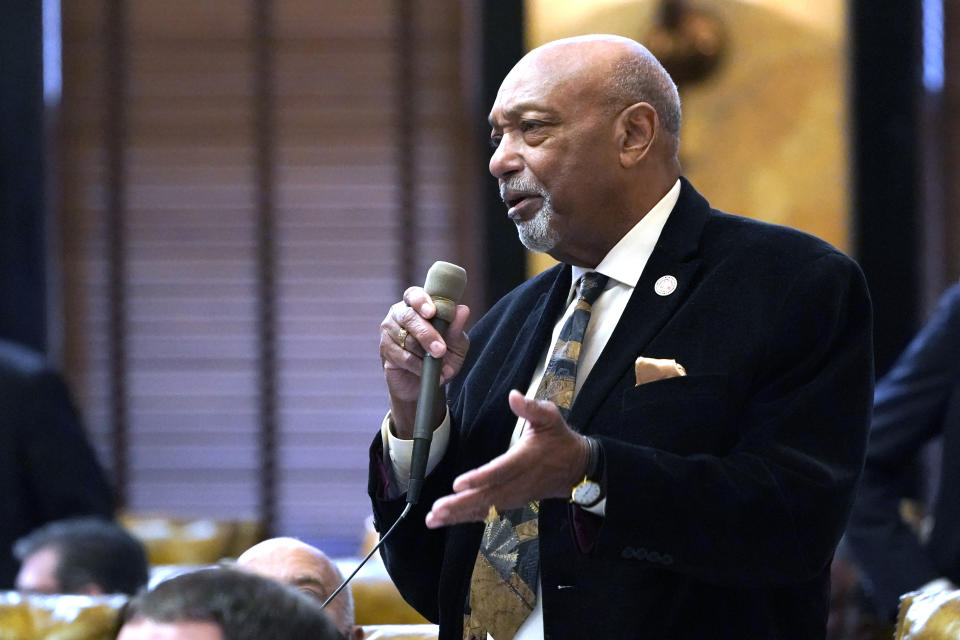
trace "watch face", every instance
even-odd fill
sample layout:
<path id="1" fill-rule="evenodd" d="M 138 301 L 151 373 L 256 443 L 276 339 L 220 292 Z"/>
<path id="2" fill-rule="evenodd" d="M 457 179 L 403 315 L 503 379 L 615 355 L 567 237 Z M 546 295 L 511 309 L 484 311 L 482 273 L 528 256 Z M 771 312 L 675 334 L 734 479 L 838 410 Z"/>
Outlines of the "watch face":
<path id="1" fill-rule="evenodd" d="M 591 506 L 599 500 L 601 495 L 601 485 L 592 481 L 583 481 L 573 489 L 572 501 L 579 505 Z"/>

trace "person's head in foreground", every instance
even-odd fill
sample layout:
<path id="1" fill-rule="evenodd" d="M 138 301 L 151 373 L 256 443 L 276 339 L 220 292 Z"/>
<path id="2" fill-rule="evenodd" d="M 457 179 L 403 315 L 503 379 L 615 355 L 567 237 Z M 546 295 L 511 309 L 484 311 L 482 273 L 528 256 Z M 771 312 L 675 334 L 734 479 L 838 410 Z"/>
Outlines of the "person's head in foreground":
<path id="1" fill-rule="evenodd" d="M 148 562 L 143 544 L 122 527 L 114 522 L 94 517 L 84 517 L 51 522 L 35 530 L 15 543 L 14 555 L 22 563 L 16 579 L 16 590 L 27 593 L 96 595 L 107 594 L 133 594 L 148 582 Z"/>
<path id="2" fill-rule="evenodd" d="M 243 553 L 237 560 L 237 568 L 257 574 L 296 588 L 322 604 L 343 581 L 343 576 L 332 560 L 317 548 L 294 538 L 282 537 L 269 539 L 255 545 Z M 344 634 L 354 640 L 360 640 L 363 636 L 362 628 L 354 624 L 354 610 L 352 596 L 348 585 L 324 610 Z"/>
<path id="3" fill-rule="evenodd" d="M 316 602 L 296 591 L 274 581 L 250 573 L 224 568 L 211 568 L 185 573 L 160 583 L 154 589 L 142 591 L 127 604 L 118 640 L 345 640 L 343 636 Z"/>

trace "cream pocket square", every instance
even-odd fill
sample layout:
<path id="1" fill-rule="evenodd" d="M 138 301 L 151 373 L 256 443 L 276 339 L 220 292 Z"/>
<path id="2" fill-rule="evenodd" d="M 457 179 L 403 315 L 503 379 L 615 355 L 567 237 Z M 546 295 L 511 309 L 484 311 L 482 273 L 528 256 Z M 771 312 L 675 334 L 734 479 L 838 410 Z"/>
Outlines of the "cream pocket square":
<path id="1" fill-rule="evenodd" d="M 683 366 L 678 363 L 673 359 L 663 359 L 649 358 L 641 356 L 636 359 L 635 366 L 636 386 L 663 379 L 674 377 L 687 375 Z"/>

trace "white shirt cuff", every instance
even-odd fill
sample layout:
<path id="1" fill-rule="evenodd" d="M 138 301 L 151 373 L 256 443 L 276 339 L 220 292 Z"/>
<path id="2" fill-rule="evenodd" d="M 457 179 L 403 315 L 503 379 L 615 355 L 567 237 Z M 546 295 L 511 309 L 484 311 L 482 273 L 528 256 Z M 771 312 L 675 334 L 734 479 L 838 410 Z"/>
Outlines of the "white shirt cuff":
<path id="1" fill-rule="evenodd" d="M 414 441 L 401 439 L 393 434 L 390 428 L 391 415 L 388 411 L 381 425 L 381 434 L 385 458 L 389 459 L 395 483 L 401 494 L 406 493 L 409 482 L 411 460 Z M 450 420 L 449 413 L 446 409 L 443 420 L 433 433 L 427 462 L 426 475 L 430 474 L 440 461 L 445 453 L 449 442 L 450 430 Z"/>
<path id="2" fill-rule="evenodd" d="M 596 515 L 603 517 L 605 517 L 605 513 L 606 497 L 604 497 L 596 504 L 590 507 L 582 507 L 587 511 Z"/>

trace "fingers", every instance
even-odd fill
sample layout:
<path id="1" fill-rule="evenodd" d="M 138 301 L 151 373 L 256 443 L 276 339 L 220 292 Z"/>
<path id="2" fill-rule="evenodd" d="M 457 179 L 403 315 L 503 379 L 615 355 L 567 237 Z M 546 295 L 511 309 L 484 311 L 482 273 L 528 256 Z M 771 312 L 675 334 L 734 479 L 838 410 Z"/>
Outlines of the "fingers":
<path id="1" fill-rule="evenodd" d="M 409 288 L 404 292 L 403 301 L 406 307 L 398 321 L 399 326 L 406 328 L 416 340 L 419 350 L 436 358 L 442 358 L 447 350 L 448 346 L 443 337 L 433 326 L 430 321 L 436 314 L 436 307 L 429 295 L 422 287 L 415 286 Z M 448 329 L 448 335 L 458 335 L 455 333 L 451 333 Z M 462 333 L 463 328 L 462 324 L 458 330 Z"/>
<path id="2" fill-rule="evenodd" d="M 454 494 L 441 498 L 435 502 L 426 520 L 427 526 L 432 528 L 465 522 L 484 520 L 491 504 L 500 509 L 516 508 L 536 499 L 569 497 L 569 491 L 584 474 L 587 463 L 587 445 L 585 439 L 568 427 L 556 405 L 548 401 L 527 398 L 517 390 L 512 390 L 508 397 L 509 406 L 517 416 L 528 422 L 519 441 L 506 452 L 480 467 L 463 473 L 454 480 L 452 487 Z"/>
<path id="3" fill-rule="evenodd" d="M 424 318 L 432 318 L 436 312 L 436 306 L 433 304 L 432 299 L 422 287 L 416 286 L 411 286 L 403 293 L 403 302 Z"/>
<path id="4" fill-rule="evenodd" d="M 536 455 L 533 461 L 543 471 L 546 478 L 539 486 L 542 496 L 562 496 L 585 474 L 589 455 L 586 439 L 571 429 L 555 404 L 549 401 L 526 398 L 518 390 L 512 390 L 508 397 L 508 403 L 517 416 L 527 421 L 523 437 L 530 442 L 536 442 Z"/>
<path id="5" fill-rule="evenodd" d="M 411 305 L 407 300 L 412 287 L 405 292 L 404 301 L 393 306 L 393 316 L 399 330 L 404 328 L 408 333 L 408 338 L 405 349 L 420 356 L 429 353 L 434 357 L 441 358 L 446 351 L 447 347 L 441 335 L 433 326 L 429 319 L 435 314 L 435 307 L 432 302 L 419 302 L 417 297 L 410 298 L 416 306 Z"/>
<path id="6" fill-rule="evenodd" d="M 526 466 L 522 450 L 512 450 L 477 468 L 462 474 L 455 479 L 452 487 L 455 492 L 465 491 L 470 489 L 487 488 L 498 488 L 514 481 L 521 475 L 522 469 Z"/>
<path id="7" fill-rule="evenodd" d="M 441 384 L 448 382 L 456 375 L 466 356 L 469 346 L 469 339 L 465 331 L 465 326 L 470 314 L 469 308 L 464 305 L 457 305 L 454 317 L 446 333 L 447 354 L 444 358 L 444 363 L 441 374 Z"/>
<path id="8" fill-rule="evenodd" d="M 438 499 L 432 506 L 430 511 L 425 518 L 425 522 L 428 528 L 437 528 L 465 522 L 483 521 L 489 512 L 489 508 L 492 503 L 478 491 L 466 491 L 461 493 L 454 494 Z"/>
<path id="9" fill-rule="evenodd" d="M 528 503 L 531 499 L 523 488 L 518 488 L 515 482 L 505 482 L 494 485 L 487 485 L 464 489 L 438 499 L 432 506 L 425 520 L 428 527 L 434 528 L 467 522 L 484 521 L 488 515 L 491 505 L 501 511 L 520 507 Z"/>
<path id="10" fill-rule="evenodd" d="M 546 400 L 539 400 L 525 397 L 519 390 L 511 390 L 508 397 L 508 403 L 511 409 L 517 417 L 527 420 L 529 426 L 534 430 L 544 425 L 554 425 L 564 421 L 555 404 Z"/>
<path id="11" fill-rule="evenodd" d="M 393 305 L 381 324 L 380 353 L 385 366 L 390 362 L 392 366 L 410 371 L 419 375 L 421 364 L 418 360 L 428 353 L 435 358 L 445 357 L 444 382 L 454 375 L 465 357 L 469 342 L 465 332 L 465 326 L 469 316 L 469 308 L 464 305 L 458 305 L 453 319 L 446 332 L 447 340 L 434 328 L 430 320 L 436 314 L 436 308 L 429 296 L 421 287 L 411 287 L 404 292 L 404 300 Z"/>
<path id="12" fill-rule="evenodd" d="M 534 489 L 525 478 L 531 476 L 531 471 L 549 466 L 549 462 L 539 458 L 544 454 L 553 455 L 554 451 L 549 447 L 553 446 L 556 439 L 537 434 L 532 441 L 533 432 L 543 431 L 545 427 L 563 428 L 563 435 L 570 433 L 555 405 L 548 401 L 529 399 L 517 390 L 512 390 L 507 400 L 516 415 L 527 420 L 524 437 L 517 445 L 483 465 L 460 475 L 454 481 L 452 487 L 455 493 L 472 489 L 486 489 L 489 498 L 498 498 L 497 492 L 503 487 L 511 486 L 523 490 L 528 488 Z M 566 446 L 562 443 L 558 446 Z"/>
<path id="13" fill-rule="evenodd" d="M 430 320 L 436 315 L 436 307 L 431 298 L 422 287 L 410 287 L 404 292 L 403 301 L 390 309 L 398 332 L 403 328 L 408 332 L 407 336 L 414 339 L 413 345 L 408 344 L 406 348 L 412 352 L 421 355 L 428 353 L 436 358 L 443 357 L 450 346 L 433 326 Z M 461 351 L 466 351 L 462 347 L 464 343 L 464 328 L 469 315 L 469 309 L 464 305 L 457 305 L 454 317 L 445 333 L 455 345 L 461 346 Z"/>
<path id="14" fill-rule="evenodd" d="M 448 328 L 447 335 L 452 339 L 449 341 L 453 342 L 453 338 L 465 335 L 465 326 L 470 314 L 470 309 L 465 305 L 456 305 L 455 315 Z"/>
<path id="15" fill-rule="evenodd" d="M 423 350 L 408 328 L 402 325 L 400 321 L 408 307 L 403 302 L 393 305 L 387 315 L 381 323 L 380 330 L 380 352 L 381 360 L 385 369 L 399 369 L 408 371 L 419 376 L 421 371 L 422 365 Z"/>
<path id="16" fill-rule="evenodd" d="M 492 504 L 499 510 L 518 508 L 539 496 L 535 478 L 525 478 L 525 473 L 534 463 L 528 456 L 511 451 L 500 456 L 489 463 L 458 477 L 453 486 L 455 493 L 438 499 L 431 508 L 426 520 L 427 526 L 432 528 L 473 521 L 484 521 Z"/>
<path id="17" fill-rule="evenodd" d="M 403 418 L 396 402 L 409 403 L 416 399 L 419 392 L 419 379 L 422 374 L 424 356 L 428 353 L 434 357 L 443 358 L 440 383 L 446 384 L 458 373 L 464 361 L 470 343 L 464 331 L 470 310 L 464 305 L 458 305 L 446 333 L 447 340 L 432 326 L 430 319 L 436 314 L 436 308 L 429 295 L 420 287 L 411 287 L 404 292 L 404 300 L 393 305 L 380 325 L 380 357 L 399 430 Z"/>
<path id="18" fill-rule="evenodd" d="M 426 521 L 428 527 L 432 528 L 465 522 L 485 520 L 491 504 L 500 509 L 509 509 L 524 505 L 537 490 L 530 482 L 536 479 L 523 477 L 535 464 L 530 452 L 519 447 L 510 450 L 482 466 L 460 475 L 453 483 L 454 494 L 440 498 L 433 505 Z"/>

